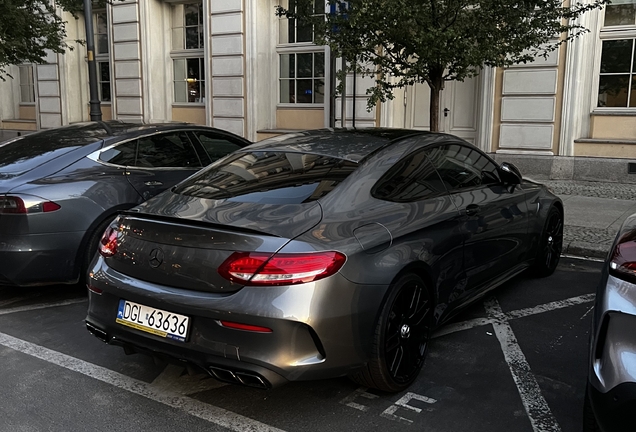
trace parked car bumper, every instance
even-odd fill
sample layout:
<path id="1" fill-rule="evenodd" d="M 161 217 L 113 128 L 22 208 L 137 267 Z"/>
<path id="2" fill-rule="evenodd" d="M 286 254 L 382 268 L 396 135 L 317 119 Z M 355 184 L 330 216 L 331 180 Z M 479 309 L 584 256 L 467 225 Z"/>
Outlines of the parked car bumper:
<path id="1" fill-rule="evenodd" d="M 232 294 L 207 293 L 168 287 L 131 278 L 108 267 L 102 257 L 98 256 L 89 275 L 89 306 L 86 322 L 92 333 L 109 343 L 133 347 L 139 351 L 148 351 L 193 363 L 214 374 L 214 368 L 220 368 L 235 373 L 252 373 L 264 379 L 269 388 L 290 380 L 307 380 L 344 375 L 360 367 L 366 362 L 370 352 L 376 316 L 387 290 L 387 286 L 354 284 L 338 274 L 318 282 L 289 286 L 261 287 L 245 287 Z M 133 329 L 115 322 L 120 298 L 137 303 L 190 317 L 191 325 L 186 342 L 181 342 Z M 219 320 L 223 320 L 270 328 L 272 333 L 258 333 L 227 328 L 220 325 Z"/>
<path id="2" fill-rule="evenodd" d="M 64 232 L 62 233 L 34 234 L 18 236 L 4 235 L 0 239 L 0 284 L 23 286 L 55 283 L 76 282 L 74 271 L 77 252 L 85 232 Z"/>

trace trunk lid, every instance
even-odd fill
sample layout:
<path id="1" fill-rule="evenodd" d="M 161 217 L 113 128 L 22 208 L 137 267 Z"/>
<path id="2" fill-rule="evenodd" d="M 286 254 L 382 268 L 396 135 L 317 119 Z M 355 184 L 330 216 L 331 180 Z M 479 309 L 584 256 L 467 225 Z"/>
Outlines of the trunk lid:
<path id="1" fill-rule="evenodd" d="M 319 206 L 316 202 L 299 205 L 261 205 L 250 203 L 215 202 L 172 194 L 168 192 L 152 200 L 151 207 L 156 211 L 149 213 L 148 203 L 120 217 L 120 229 L 122 233 L 116 255 L 106 259 L 109 266 L 126 275 L 145 281 L 183 289 L 220 293 L 232 293 L 243 287 L 231 282 L 218 274 L 218 267 L 234 252 L 264 252 L 273 254 L 293 238 L 317 225 L 323 217 Z"/>

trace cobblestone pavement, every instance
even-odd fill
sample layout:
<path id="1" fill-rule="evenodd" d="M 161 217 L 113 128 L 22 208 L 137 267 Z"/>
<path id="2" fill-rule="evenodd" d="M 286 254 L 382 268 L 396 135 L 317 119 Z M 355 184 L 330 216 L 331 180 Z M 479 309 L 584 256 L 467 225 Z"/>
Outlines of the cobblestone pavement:
<path id="1" fill-rule="evenodd" d="M 628 184 L 604 182 L 545 180 L 540 182 L 547 186 L 556 194 L 563 198 L 567 216 L 564 231 L 564 245 L 563 252 L 569 254 L 604 259 L 608 252 L 614 239 L 618 228 L 622 222 L 632 211 L 628 210 L 616 219 L 609 219 L 613 221 L 602 227 L 602 219 L 607 218 L 611 208 L 621 205 L 630 205 L 625 201 L 633 201 L 636 206 L 636 184 Z M 574 208 L 570 205 L 568 210 L 568 200 L 571 204 L 575 197 L 585 197 L 598 199 L 590 202 L 589 208 L 582 209 L 578 207 Z M 597 212 L 598 217 L 593 216 L 593 212 Z"/>
<path id="2" fill-rule="evenodd" d="M 632 200 L 636 201 L 636 184 L 628 184 L 604 182 L 574 181 L 566 181 L 549 180 L 541 182 L 550 188 L 556 195 L 574 195 L 591 197 L 608 198 L 615 199 Z"/>

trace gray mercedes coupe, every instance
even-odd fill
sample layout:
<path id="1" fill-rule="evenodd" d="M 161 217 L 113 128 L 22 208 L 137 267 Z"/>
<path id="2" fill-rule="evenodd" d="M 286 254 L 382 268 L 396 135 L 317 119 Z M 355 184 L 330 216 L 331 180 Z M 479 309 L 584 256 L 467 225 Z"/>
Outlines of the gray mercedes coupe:
<path id="1" fill-rule="evenodd" d="M 316 130 L 277 137 L 238 150 L 174 187 L 115 219 L 104 233 L 88 277 L 89 303 L 86 328 L 105 342 L 123 346 L 127 352 L 140 352 L 197 365 L 220 380 L 268 389 L 288 381 L 348 375 L 361 385 L 391 392 L 402 391 L 416 379 L 423 365 L 432 330 L 470 303 L 527 269 L 537 276 L 550 276 L 559 262 L 563 232 L 563 203 L 542 185 L 523 179 L 513 164 L 498 165 L 477 148 L 451 135 L 396 129 Z"/>
<path id="2" fill-rule="evenodd" d="M 0 144 L 0 285 L 18 286 L 76 282 L 85 274 L 103 232 L 119 211 L 131 208 L 174 185 L 219 158 L 251 143 L 243 138 L 217 129 L 176 123 L 143 125 L 109 121 L 81 123 L 27 135 Z"/>

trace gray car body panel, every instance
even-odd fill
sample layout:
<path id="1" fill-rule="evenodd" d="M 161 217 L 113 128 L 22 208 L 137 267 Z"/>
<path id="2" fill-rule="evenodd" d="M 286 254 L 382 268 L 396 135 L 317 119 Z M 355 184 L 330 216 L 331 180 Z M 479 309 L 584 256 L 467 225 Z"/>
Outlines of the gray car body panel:
<path id="1" fill-rule="evenodd" d="M 633 426 L 636 416 L 634 409 L 636 405 L 636 332 L 636 281 L 625 280 L 612 274 L 609 266 L 615 246 L 623 236 L 632 236 L 636 228 L 636 213 L 626 219 L 619 230 L 603 267 L 596 295 L 589 348 L 588 395 L 591 406 L 601 430 L 608 432 L 627 430 Z"/>

